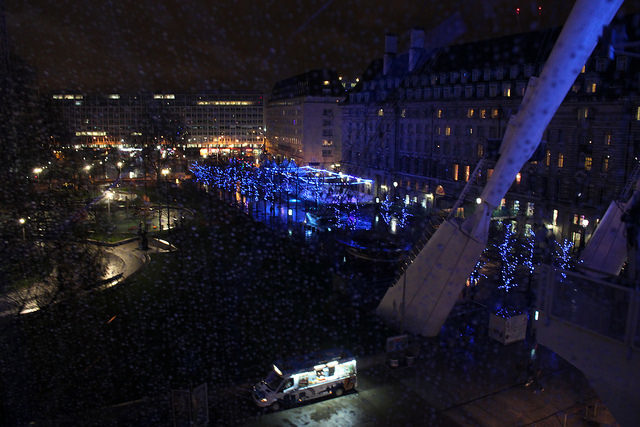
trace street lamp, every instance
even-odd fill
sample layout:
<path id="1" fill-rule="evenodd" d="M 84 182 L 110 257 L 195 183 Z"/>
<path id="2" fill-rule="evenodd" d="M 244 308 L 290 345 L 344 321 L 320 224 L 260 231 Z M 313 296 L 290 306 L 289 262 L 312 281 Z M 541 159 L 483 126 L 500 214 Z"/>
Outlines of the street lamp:
<path id="1" fill-rule="evenodd" d="M 107 201 L 108 207 L 108 213 L 109 219 L 111 215 L 110 210 L 110 202 L 113 197 L 113 193 L 111 191 L 107 191 L 106 194 Z"/>
<path id="2" fill-rule="evenodd" d="M 117 177 L 119 181 L 120 177 L 121 171 L 123 164 L 120 160 L 116 165 L 117 165 L 118 175 Z"/>
<path id="3" fill-rule="evenodd" d="M 167 229 L 170 229 L 170 212 L 169 205 L 168 188 L 168 184 L 167 175 L 169 174 L 170 170 L 171 169 L 165 168 L 161 171 L 165 181 L 166 191 L 167 214 Z M 159 216 L 160 229 L 162 229 L 161 222 L 161 211 L 160 209 Z"/>
<path id="4" fill-rule="evenodd" d="M 25 226 L 24 225 L 26 221 L 25 218 L 20 218 L 18 221 L 21 226 L 22 230 L 22 234 L 23 240 L 26 240 L 25 230 Z"/>

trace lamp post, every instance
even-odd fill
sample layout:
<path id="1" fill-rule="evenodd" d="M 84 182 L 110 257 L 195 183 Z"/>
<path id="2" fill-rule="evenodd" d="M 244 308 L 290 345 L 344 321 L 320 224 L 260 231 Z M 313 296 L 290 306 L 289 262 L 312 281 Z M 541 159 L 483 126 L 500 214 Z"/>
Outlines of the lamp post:
<path id="1" fill-rule="evenodd" d="M 21 226 L 22 232 L 23 241 L 26 240 L 25 227 L 24 225 L 26 221 L 25 218 L 20 218 L 18 221 Z"/>
<path id="2" fill-rule="evenodd" d="M 171 169 L 166 168 L 161 170 L 161 172 L 164 178 L 165 183 L 165 187 L 167 210 L 167 228 L 169 231 L 170 227 L 170 212 L 169 203 L 168 188 L 168 184 L 167 175 L 169 174 L 170 170 Z M 161 209 L 160 211 L 160 219 L 161 217 Z M 161 225 L 160 228 L 162 229 Z"/>
<path id="3" fill-rule="evenodd" d="M 111 217 L 110 208 L 110 202 L 113 197 L 113 193 L 111 191 L 107 191 L 106 194 L 108 210 L 109 221 Z"/>

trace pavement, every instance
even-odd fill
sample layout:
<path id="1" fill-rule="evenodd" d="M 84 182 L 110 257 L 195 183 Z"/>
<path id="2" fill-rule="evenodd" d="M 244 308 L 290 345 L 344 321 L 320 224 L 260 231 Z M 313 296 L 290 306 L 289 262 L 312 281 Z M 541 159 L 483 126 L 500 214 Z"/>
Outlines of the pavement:
<path id="1" fill-rule="evenodd" d="M 132 241 L 126 240 L 121 245 L 117 243 L 104 248 L 106 265 L 103 284 L 95 289 L 102 290 L 115 286 L 140 271 L 149 260 L 150 254 L 154 253 L 169 252 L 176 249 L 166 242 L 157 244 L 151 242 L 155 239 L 150 239 L 149 250 L 139 250 L 139 243 L 137 239 Z M 39 310 L 38 301 L 44 299 L 53 290 L 44 283 L 36 283 L 32 286 L 5 294 L 0 295 L 0 318 L 6 317 L 15 314 L 17 309 L 21 307 L 20 314 L 25 314 Z"/>
<path id="2" fill-rule="evenodd" d="M 382 353 L 358 359 L 358 386 L 356 391 L 341 397 L 312 402 L 303 406 L 274 412 L 266 412 L 236 420 L 239 425 L 254 426 L 411 426 L 575 426 L 616 425 L 614 418 L 598 398 L 581 372 L 549 350 L 534 344 L 532 340 L 504 345 L 489 338 L 483 325 L 478 323 L 487 313 L 482 309 L 470 313 L 465 313 L 448 321 L 441 335 L 434 338 L 417 338 L 421 351 L 412 366 L 390 367 L 386 355 Z M 476 325 L 472 334 L 459 333 L 465 324 Z M 534 347 L 534 363 L 529 364 Z M 219 402 L 212 407 L 220 407 Z M 528 366 L 535 366 L 535 371 Z"/>

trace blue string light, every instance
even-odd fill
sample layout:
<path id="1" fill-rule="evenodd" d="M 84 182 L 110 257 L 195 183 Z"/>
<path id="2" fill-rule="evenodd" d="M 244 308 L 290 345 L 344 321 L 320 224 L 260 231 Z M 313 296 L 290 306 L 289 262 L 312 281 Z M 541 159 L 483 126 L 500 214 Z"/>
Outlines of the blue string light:
<path id="1" fill-rule="evenodd" d="M 508 292 L 513 288 L 518 286 L 515 280 L 515 271 L 517 264 L 517 260 L 514 255 L 515 235 L 512 223 L 506 226 L 504 238 L 503 240 L 497 248 L 499 252 L 501 261 L 501 269 L 500 273 L 502 281 L 498 288 Z"/>
<path id="2" fill-rule="evenodd" d="M 563 270 L 566 270 L 570 268 L 571 259 L 571 255 L 570 253 L 573 246 L 573 243 L 565 239 L 562 243 L 556 242 L 556 246 L 554 249 L 555 261 L 557 267 Z M 566 278 L 566 274 L 563 272 L 561 272 L 561 281 Z"/>

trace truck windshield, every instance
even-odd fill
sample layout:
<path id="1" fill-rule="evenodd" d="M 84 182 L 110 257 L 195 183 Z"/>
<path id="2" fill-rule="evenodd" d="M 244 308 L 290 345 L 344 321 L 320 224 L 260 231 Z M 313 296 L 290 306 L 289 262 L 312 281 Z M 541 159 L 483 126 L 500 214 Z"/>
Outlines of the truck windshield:
<path id="1" fill-rule="evenodd" d="M 265 380 L 267 387 L 273 391 L 277 390 L 278 387 L 282 381 L 283 378 L 274 371 L 271 371 Z"/>

